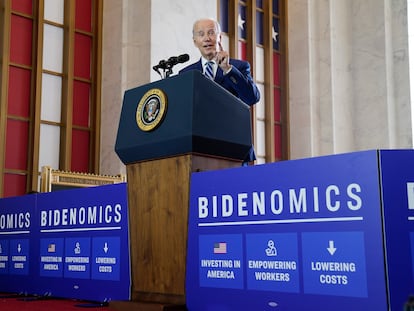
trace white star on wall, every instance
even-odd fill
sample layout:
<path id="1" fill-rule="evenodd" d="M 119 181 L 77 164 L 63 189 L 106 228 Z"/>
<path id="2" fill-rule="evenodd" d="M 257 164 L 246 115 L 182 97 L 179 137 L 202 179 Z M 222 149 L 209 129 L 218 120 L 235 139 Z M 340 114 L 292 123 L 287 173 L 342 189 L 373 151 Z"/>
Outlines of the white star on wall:
<path id="1" fill-rule="evenodd" d="M 238 28 L 239 26 L 242 30 L 244 29 L 244 25 L 245 21 L 242 19 L 240 13 L 238 16 Z"/>
<path id="2" fill-rule="evenodd" d="M 273 41 L 277 42 L 278 39 L 277 38 L 278 34 L 279 36 L 278 31 L 277 33 L 272 25 L 272 37 Z"/>

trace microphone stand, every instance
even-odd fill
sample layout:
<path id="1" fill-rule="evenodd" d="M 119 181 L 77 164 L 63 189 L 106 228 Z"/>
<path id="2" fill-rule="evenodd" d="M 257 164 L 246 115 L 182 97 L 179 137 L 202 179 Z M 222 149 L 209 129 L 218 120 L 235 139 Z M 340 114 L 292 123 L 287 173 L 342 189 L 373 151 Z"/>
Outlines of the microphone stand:
<path id="1" fill-rule="evenodd" d="M 167 68 L 164 69 L 164 79 L 169 77 L 173 72 L 172 70 L 173 64 L 172 66 L 169 62 L 167 65 Z"/>
<path id="2" fill-rule="evenodd" d="M 168 61 L 167 62 L 163 62 L 156 66 L 153 66 L 153 70 L 157 72 L 163 80 L 167 78 L 173 73 L 172 68 L 175 65 Z M 163 72 L 162 73 L 158 70 L 163 68 Z"/>

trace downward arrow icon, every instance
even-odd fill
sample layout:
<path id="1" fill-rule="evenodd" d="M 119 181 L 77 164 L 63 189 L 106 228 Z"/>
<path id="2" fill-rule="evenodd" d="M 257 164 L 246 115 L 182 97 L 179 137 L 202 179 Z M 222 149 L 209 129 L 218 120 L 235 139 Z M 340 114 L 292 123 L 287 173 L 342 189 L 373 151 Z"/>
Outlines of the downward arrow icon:
<path id="1" fill-rule="evenodd" d="M 336 248 L 334 246 L 334 242 L 335 241 L 331 240 L 329 242 L 329 247 L 327 248 L 328 252 L 332 255 L 334 255 L 335 251 L 336 253 Z"/>

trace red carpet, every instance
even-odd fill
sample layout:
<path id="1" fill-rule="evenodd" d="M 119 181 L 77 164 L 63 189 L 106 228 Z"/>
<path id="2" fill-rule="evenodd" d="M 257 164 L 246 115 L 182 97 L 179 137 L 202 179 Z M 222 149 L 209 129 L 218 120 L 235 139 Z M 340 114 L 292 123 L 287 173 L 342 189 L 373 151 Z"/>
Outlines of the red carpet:
<path id="1" fill-rule="evenodd" d="M 131 301 L 112 301 L 103 306 L 92 302 L 73 299 L 61 299 L 50 297 L 40 297 L 40 299 L 36 299 L 36 297 L 11 294 L 4 293 L 0 293 L 0 311 L 188 311 L 185 305 L 175 305 L 158 303 Z"/>
<path id="2" fill-rule="evenodd" d="M 87 302 L 75 300 L 65 299 L 57 299 L 49 298 L 51 299 L 29 300 L 25 300 L 21 298 L 5 298 L 0 295 L 0 310 L 3 311 L 65 311 L 81 311 L 86 310 L 107 311 L 115 311 L 109 307 L 101 306 L 97 306 Z"/>

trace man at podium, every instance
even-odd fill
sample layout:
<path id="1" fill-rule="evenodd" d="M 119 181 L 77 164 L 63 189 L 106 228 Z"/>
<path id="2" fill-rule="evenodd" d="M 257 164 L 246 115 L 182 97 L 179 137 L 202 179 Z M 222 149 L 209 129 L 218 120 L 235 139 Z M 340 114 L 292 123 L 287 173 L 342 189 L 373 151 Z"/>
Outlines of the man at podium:
<path id="1" fill-rule="evenodd" d="M 219 23 L 215 19 L 198 19 L 193 26 L 193 40 L 194 44 L 199 50 L 201 54 L 201 58 L 196 62 L 180 70 L 179 74 L 192 70 L 197 70 L 202 72 L 207 78 L 211 79 L 248 105 L 251 106 L 257 103 L 260 99 L 260 93 L 256 84 L 255 84 L 251 75 L 250 64 L 246 61 L 234 59 L 230 58 L 228 52 L 223 49 L 221 42 L 221 28 Z M 250 162 L 256 159 L 253 147 L 252 147 L 244 163 Z"/>
<path id="2" fill-rule="evenodd" d="M 238 60 L 229 58 L 228 52 L 224 50 L 221 44 L 221 29 L 220 25 L 216 20 L 210 19 L 200 19 L 195 22 L 193 26 L 193 41 L 195 45 L 199 50 L 201 54 L 201 58 L 196 62 L 182 69 L 179 74 L 191 70 L 198 70 L 202 72 L 209 78 L 213 80 L 234 95 L 250 106 L 256 104 L 260 98 L 260 93 L 251 76 L 250 65 L 247 61 Z"/>

